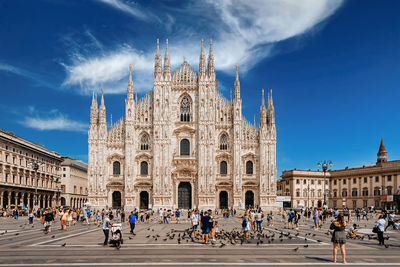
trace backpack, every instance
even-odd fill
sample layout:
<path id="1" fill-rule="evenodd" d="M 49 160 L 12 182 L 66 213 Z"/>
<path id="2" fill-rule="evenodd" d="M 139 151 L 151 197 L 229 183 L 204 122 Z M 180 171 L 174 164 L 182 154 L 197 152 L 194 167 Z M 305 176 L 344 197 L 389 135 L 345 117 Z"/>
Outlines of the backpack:
<path id="1" fill-rule="evenodd" d="M 247 221 L 244 219 L 243 218 L 242 224 L 242 228 L 246 228 L 247 226 Z"/>

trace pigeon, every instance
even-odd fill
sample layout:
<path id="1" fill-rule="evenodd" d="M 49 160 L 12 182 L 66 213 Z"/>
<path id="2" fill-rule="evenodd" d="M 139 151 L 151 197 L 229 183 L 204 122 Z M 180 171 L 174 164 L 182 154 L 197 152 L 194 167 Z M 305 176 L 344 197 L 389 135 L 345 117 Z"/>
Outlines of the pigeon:
<path id="1" fill-rule="evenodd" d="M 130 240 L 131 238 L 132 240 L 132 237 L 128 236 Z"/>
<path id="2" fill-rule="evenodd" d="M 18 233 L 15 234 L 16 236 L 20 234 Z"/>
<path id="3" fill-rule="evenodd" d="M 225 246 L 225 243 L 221 243 L 219 247 L 221 248 Z"/>
<path id="4" fill-rule="evenodd" d="M 146 238 L 149 238 L 150 236 L 151 235 L 147 235 Z"/>
<path id="5" fill-rule="evenodd" d="M 385 248 L 389 248 L 389 245 L 387 244 L 386 243 Z"/>
<path id="6" fill-rule="evenodd" d="M 321 240 L 317 240 L 317 242 L 324 242 Z"/>
<path id="7" fill-rule="evenodd" d="M 260 242 L 258 240 L 256 245 L 259 246 Z"/>
<path id="8" fill-rule="evenodd" d="M 310 246 L 307 244 L 303 246 L 306 248 L 308 248 Z"/>
<path id="9" fill-rule="evenodd" d="M 55 238 L 55 235 L 54 235 L 50 238 Z"/>
<path id="10" fill-rule="evenodd" d="M 298 247 L 293 250 L 296 252 L 299 250 L 299 247 Z"/>
<path id="11" fill-rule="evenodd" d="M 66 243 L 65 243 L 60 246 L 64 247 L 66 246 Z"/>

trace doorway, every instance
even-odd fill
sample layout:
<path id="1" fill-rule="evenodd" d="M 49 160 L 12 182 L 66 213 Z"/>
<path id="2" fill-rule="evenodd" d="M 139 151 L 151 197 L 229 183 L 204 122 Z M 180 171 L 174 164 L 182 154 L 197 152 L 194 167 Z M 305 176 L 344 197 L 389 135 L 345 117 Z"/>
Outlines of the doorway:
<path id="1" fill-rule="evenodd" d="M 246 190 L 245 197 L 245 207 L 248 208 L 253 208 L 254 206 L 254 195 L 253 191 L 249 191 L 251 190 L 247 191 Z"/>
<path id="2" fill-rule="evenodd" d="M 121 208 L 121 192 L 119 191 L 114 191 L 112 194 L 112 206 L 114 209 Z"/>
<path id="3" fill-rule="evenodd" d="M 178 208 L 181 209 L 191 209 L 192 203 L 192 193 L 191 184 L 188 182 L 181 182 L 178 187 Z"/>
<path id="4" fill-rule="evenodd" d="M 149 195 L 147 191 L 143 191 L 141 192 L 140 193 L 140 209 L 148 209 L 149 201 Z"/>
<path id="5" fill-rule="evenodd" d="M 220 207 L 220 209 L 228 209 L 228 193 L 225 191 L 221 191 L 219 195 Z"/>

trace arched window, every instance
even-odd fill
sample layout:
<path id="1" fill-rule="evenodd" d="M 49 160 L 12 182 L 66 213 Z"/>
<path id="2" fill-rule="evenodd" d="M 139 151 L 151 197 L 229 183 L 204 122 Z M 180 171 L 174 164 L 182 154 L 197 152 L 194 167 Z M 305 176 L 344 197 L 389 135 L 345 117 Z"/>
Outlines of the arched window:
<path id="1" fill-rule="evenodd" d="M 227 142 L 228 144 L 227 136 L 226 134 L 222 134 L 220 137 L 220 150 L 227 150 Z"/>
<path id="2" fill-rule="evenodd" d="M 189 140 L 185 139 L 182 139 L 180 143 L 180 155 L 190 155 L 190 144 Z"/>
<path id="3" fill-rule="evenodd" d="M 227 173 L 227 162 L 225 161 L 221 161 L 220 164 L 220 174 L 222 175 L 226 175 Z"/>
<path id="4" fill-rule="evenodd" d="M 247 161 L 246 164 L 246 174 L 249 175 L 253 174 L 253 162 L 251 161 Z"/>
<path id="5" fill-rule="evenodd" d="M 343 190 L 342 193 L 342 197 L 347 197 L 347 190 Z"/>
<path id="6" fill-rule="evenodd" d="M 181 112 L 180 121 L 186 122 L 190 121 L 190 100 L 186 96 L 181 100 L 180 109 Z"/>
<path id="7" fill-rule="evenodd" d="M 120 175 L 120 162 L 116 161 L 114 161 L 113 164 L 113 174 L 116 175 Z"/>
<path id="8" fill-rule="evenodd" d="M 142 161 L 140 164 L 140 174 L 143 175 L 148 175 L 148 163 L 146 161 Z"/>
<path id="9" fill-rule="evenodd" d="M 355 197 L 358 195 L 358 192 L 356 188 L 355 188 L 353 189 L 352 190 L 352 196 Z"/>
<path id="10" fill-rule="evenodd" d="M 140 140 L 140 150 L 149 150 L 149 137 L 148 135 L 144 133 L 141 137 Z"/>

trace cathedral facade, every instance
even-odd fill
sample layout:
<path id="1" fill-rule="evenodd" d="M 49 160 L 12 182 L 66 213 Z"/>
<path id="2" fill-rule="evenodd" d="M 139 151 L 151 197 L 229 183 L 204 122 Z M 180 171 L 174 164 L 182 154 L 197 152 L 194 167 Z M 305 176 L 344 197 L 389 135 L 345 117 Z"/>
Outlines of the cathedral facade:
<path id="1" fill-rule="evenodd" d="M 258 130 L 256 125 L 247 121 L 242 114 L 242 100 L 240 96 L 240 84 L 237 67 L 234 85 L 234 98 L 229 100 L 222 96 L 218 91 L 211 40 L 207 64 L 202 43 L 201 48 L 198 73 L 186 61 L 172 73 L 170 67 L 170 60 L 167 41 L 163 65 L 160 53 L 158 41 L 155 59 L 154 82 L 153 90 L 139 100 L 134 93 L 134 83 L 130 68 L 125 105 L 125 117 L 115 123 L 107 123 L 105 101 L 102 93 L 100 108 L 94 93 L 90 110 L 88 180 L 89 178 L 89 201 L 94 208 L 124 208 L 128 210 L 135 208 L 163 208 L 200 209 L 260 207 L 264 210 L 274 210 L 276 206 L 276 133 L 274 107 L 271 93 L 266 104 L 262 93 Z"/>

